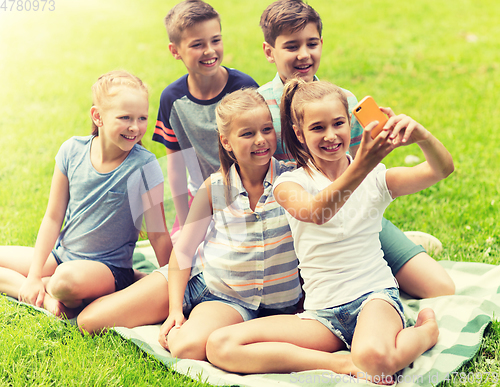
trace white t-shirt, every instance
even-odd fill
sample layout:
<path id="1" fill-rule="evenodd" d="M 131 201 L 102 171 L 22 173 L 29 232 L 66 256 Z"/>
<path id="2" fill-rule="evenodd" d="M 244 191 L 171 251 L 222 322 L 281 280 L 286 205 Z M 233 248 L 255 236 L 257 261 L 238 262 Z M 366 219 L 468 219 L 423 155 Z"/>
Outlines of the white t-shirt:
<path id="1" fill-rule="evenodd" d="M 314 310 L 325 309 L 351 302 L 368 292 L 390 287 L 397 287 L 397 283 L 383 257 L 379 236 L 383 214 L 385 209 L 393 199 L 386 185 L 386 167 L 380 163 L 363 181 L 333 218 L 321 225 L 299 221 L 287 212 L 287 216 L 291 229 L 300 270 L 304 283 L 303 287 L 306 294 L 304 308 Z M 314 196 L 332 183 L 328 178 L 318 171 L 310 163 L 311 175 L 302 168 L 282 174 L 275 183 L 274 189 L 282 182 L 295 182 Z"/>

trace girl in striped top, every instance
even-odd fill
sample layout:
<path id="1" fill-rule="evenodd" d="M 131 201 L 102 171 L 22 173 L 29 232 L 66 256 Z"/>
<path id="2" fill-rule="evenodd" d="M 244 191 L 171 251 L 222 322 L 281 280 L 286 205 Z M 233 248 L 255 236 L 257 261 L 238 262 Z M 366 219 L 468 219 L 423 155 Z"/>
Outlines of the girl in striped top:
<path id="1" fill-rule="evenodd" d="M 219 133 L 219 153 L 221 161 L 221 169 L 207 179 L 195 197 L 182 233 L 174 249 L 168 269 L 160 269 L 165 275 L 168 270 L 169 316 L 161 328 L 159 342 L 177 358 L 206 359 L 205 349 L 208 336 L 216 329 L 255 318 L 260 314 L 270 314 L 287 311 L 294 311 L 301 296 L 297 262 L 290 230 L 283 208 L 275 201 L 272 192 L 273 182 L 284 172 L 295 168 L 295 163 L 280 162 L 272 157 L 277 147 L 277 141 L 270 113 L 264 98 L 253 89 L 244 89 L 226 96 L 215 111 Z"/>

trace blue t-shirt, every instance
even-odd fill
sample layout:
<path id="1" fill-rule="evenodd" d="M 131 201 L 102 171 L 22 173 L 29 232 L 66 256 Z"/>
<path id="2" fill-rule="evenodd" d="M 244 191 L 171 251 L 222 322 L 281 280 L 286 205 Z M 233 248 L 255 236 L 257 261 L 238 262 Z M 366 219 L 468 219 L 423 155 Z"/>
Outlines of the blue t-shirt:
<path id="1" fill-rule="evenodd" d="M 125 160 L 113 171 L 106 173 L 100 173 L 93 167 L 90 157 L 90 149 L 94 135 L 83 137 L 74 137 L 64 142 L 56 156 L 56 165 L 69 180 L 69 199 L 66 211 L 64 225 L 53 252 L 62 262 L 80 259 L 89 259 L 111 264 L 118 267 L 131 268 L 133 251 L 137 240 L 142 222 L 142 195 L 164 181 L 163 176 L 155 156 L 140 145 L 135 145 Z"/>
<path id="2" fill-rule="evenodd" d="M 224 96 L 234 91 L 247 87 L 258 87 L 257 83 L 248 75 L 235 69 L 225 68 L 228 73 L 228 79 L 224 88 L 215 98 L 208 100 L 201 100 L 196 98 L 188 91 L 187 74 L 167 86 L 162 93 L 160 103 L 155 131 L 152 140 L 163 144 L 172 151 L 181 151 L 190 177 L 190 190 L 193 194 L 210 175 L 218 170 L 220 166 L 218 150 L 218 136 L 215 114 L 215 109 Z"/>

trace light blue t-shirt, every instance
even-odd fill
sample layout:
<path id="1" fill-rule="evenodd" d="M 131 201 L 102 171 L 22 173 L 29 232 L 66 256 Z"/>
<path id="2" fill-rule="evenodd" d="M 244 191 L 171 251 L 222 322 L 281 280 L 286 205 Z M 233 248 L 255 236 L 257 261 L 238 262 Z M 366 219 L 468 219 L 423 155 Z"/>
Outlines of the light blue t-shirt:
<path id="1" fill-rule="evenodd" d="M 163 182 L 163 175 L 155 156 L 140 145 L 135 145 L 125 160 L 114 170 L 108 173 L 101 173 L 95 170 L 90 159 L 90 148 L 94 135 L 83 137 L 74 137 L 64 142 L 56 156 L 56 164 L 60 171 L 69 179 L 69 200 L 66 211 L 64 225 L 54 249 L 55 255 L 63 262 L 80 259 L 89 259 L 111 264 L 118 267 L 131 268 L 133 251 L 137 240 L 142 222 L 143 206 L 141 196 L 149 190 Z"/>

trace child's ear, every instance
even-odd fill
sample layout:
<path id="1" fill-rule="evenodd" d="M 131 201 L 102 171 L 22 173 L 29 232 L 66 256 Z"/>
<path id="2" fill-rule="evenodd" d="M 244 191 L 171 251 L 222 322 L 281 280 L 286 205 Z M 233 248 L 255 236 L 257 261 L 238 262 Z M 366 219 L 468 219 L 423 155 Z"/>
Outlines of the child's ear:
<path id="1" fill-rule="evenodd" d="M 232 150 L 231 144 L 230 146 L 228 139 L 223 135 L 220 135 L 220 137 L 221 143 L 223 147 L 226 151 L 231 152 Z"/>
<path id="2" fill-rule="evenodd" d="M 175 59 L 178 60 L 182 59 L 178 51 L 178 49 L 176 45 L 174 43 L 170 42 L 168 46 L 169 50 Z"/>
<path id="3" fill-rule="evenodd" d="M 263 44 L 263 50 L 267 60 L 268 60 L 269 63 L 275 63 L 273 48 L 270 44 L 264 41 Z"/>
<path id="4" fill-rule="evenodd" d="M 295 125 L 293 125 L 293 129 L 295 133 L 295 134 L 298 139 L 300 143 L 305 144 L 305 141 L 302 133 L 300 129 Z"/>
<path id="5" fill-rule="evenodd" d="M 91 117 L 96 126 L 99 127 L 103 126 L 103 122 L 97 107 L 96 106 L 92 106 L 90 110 Z"/>

